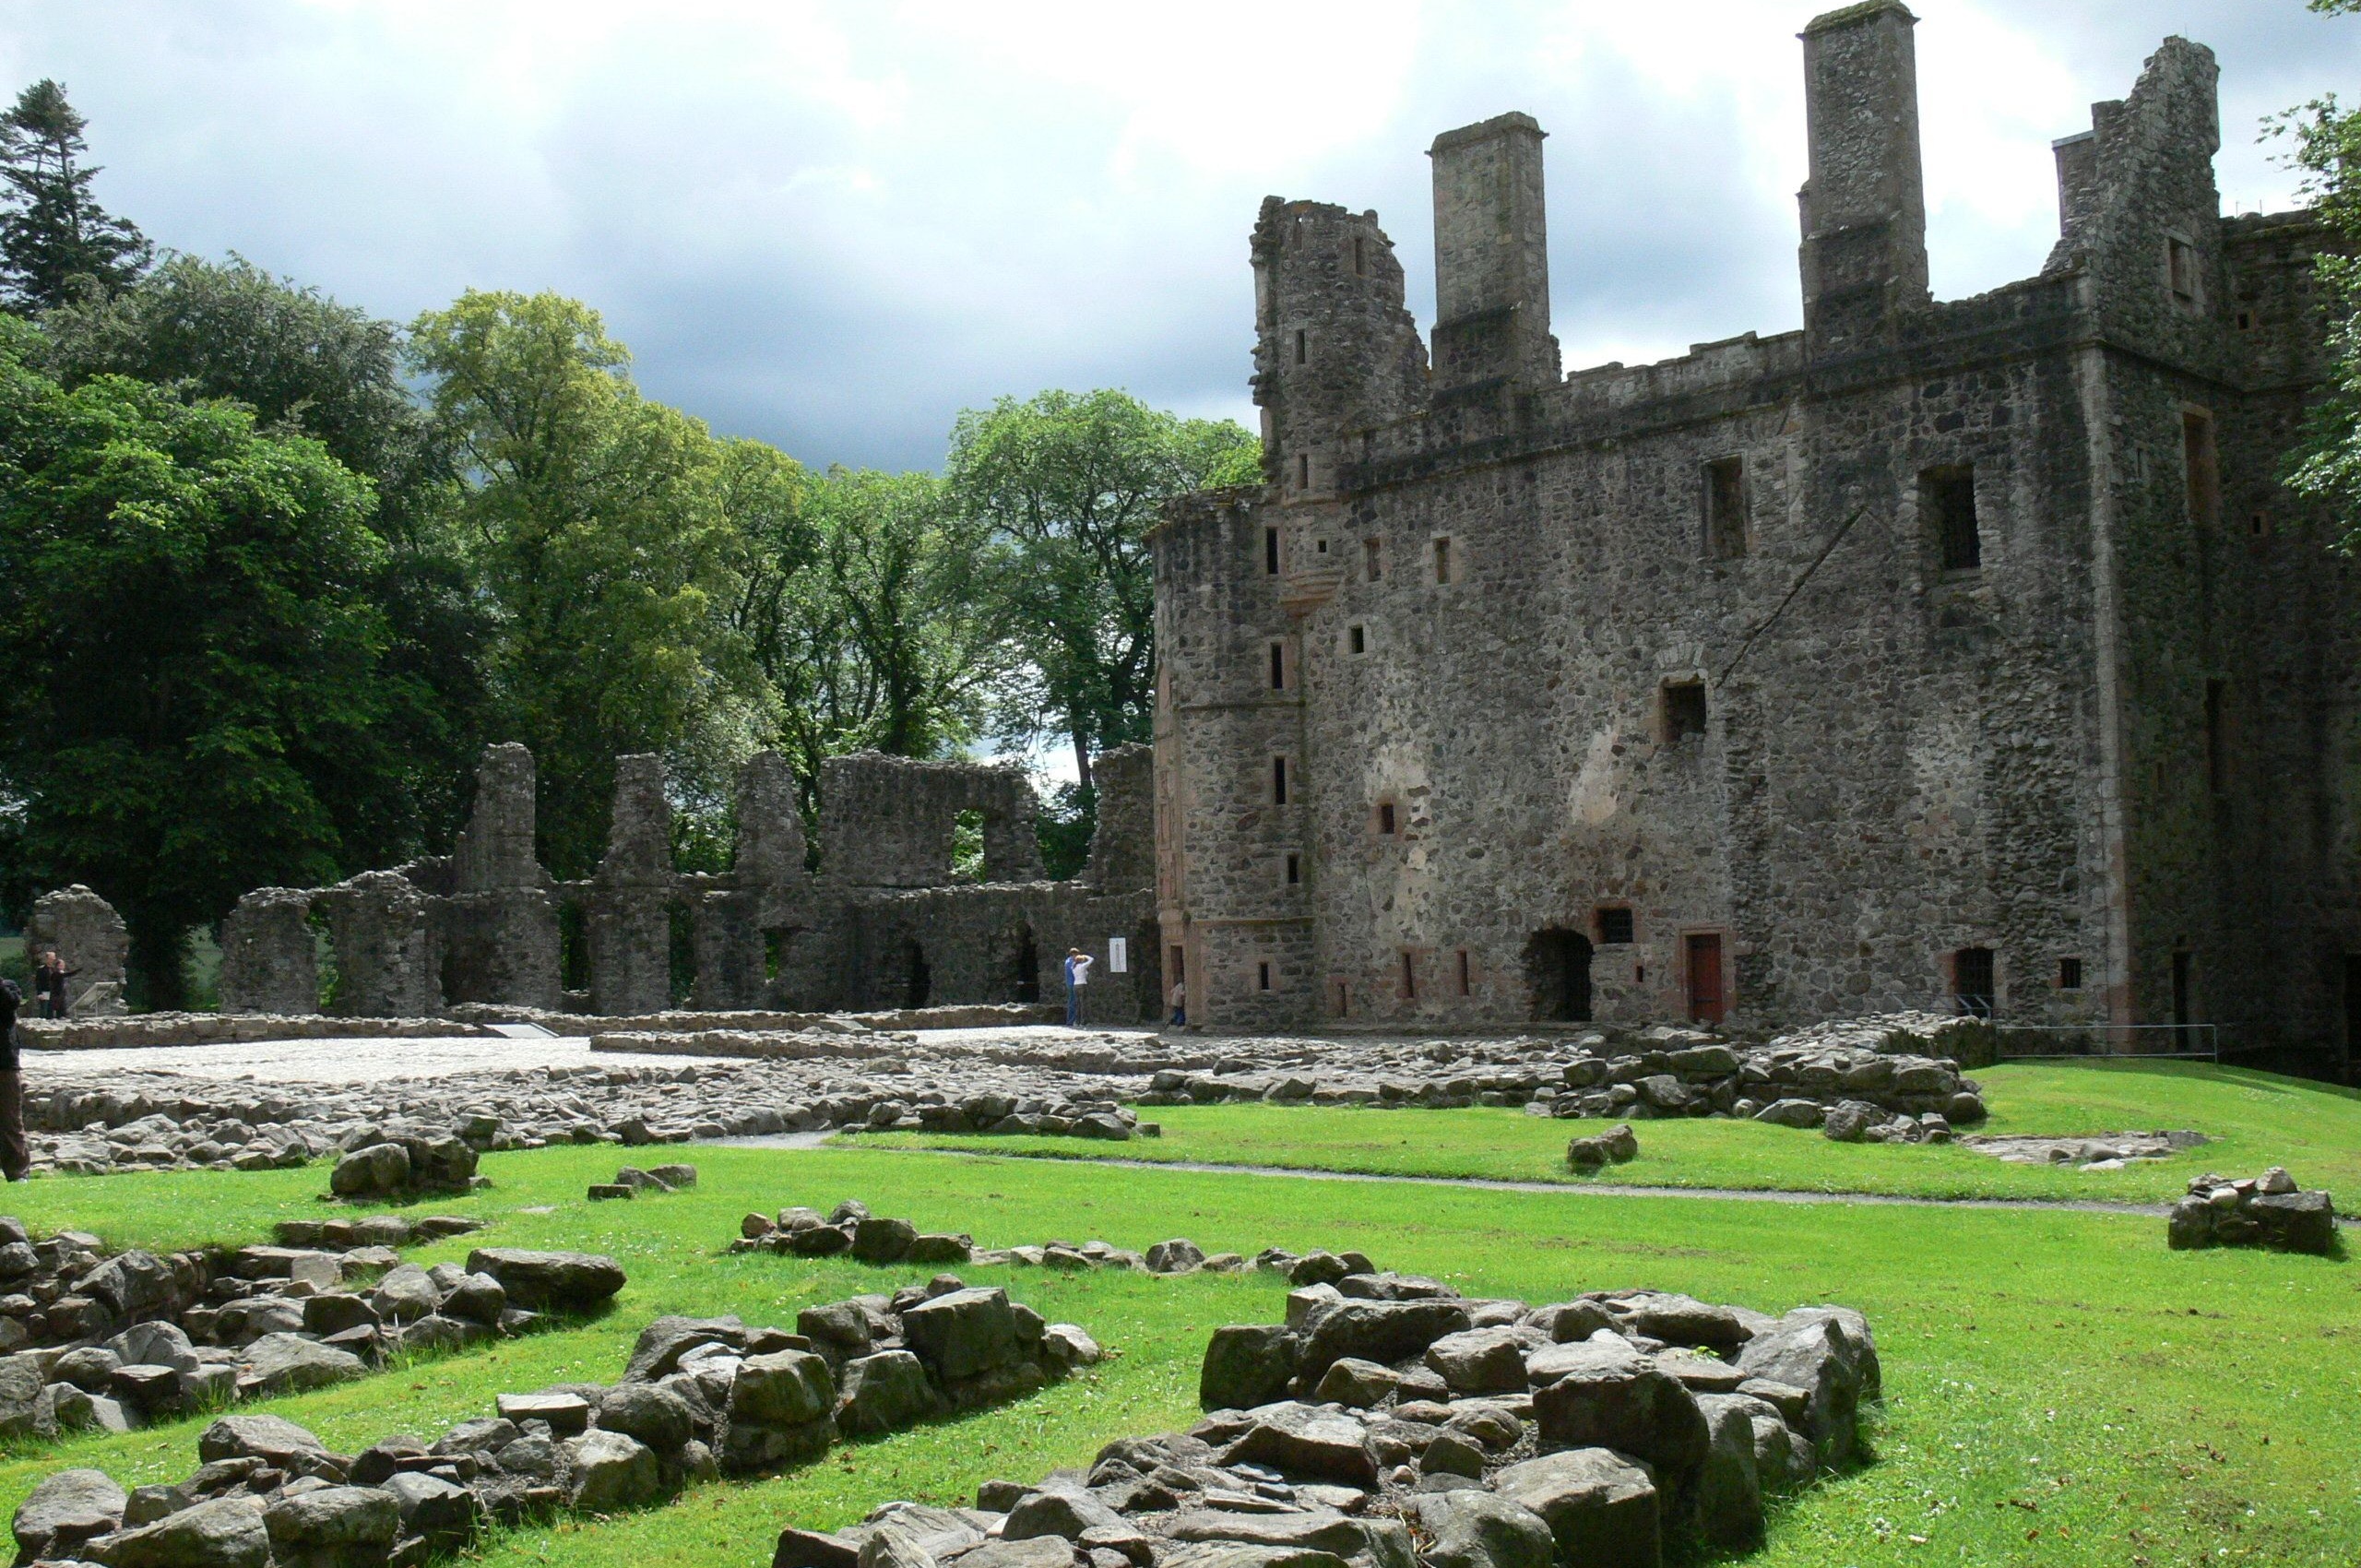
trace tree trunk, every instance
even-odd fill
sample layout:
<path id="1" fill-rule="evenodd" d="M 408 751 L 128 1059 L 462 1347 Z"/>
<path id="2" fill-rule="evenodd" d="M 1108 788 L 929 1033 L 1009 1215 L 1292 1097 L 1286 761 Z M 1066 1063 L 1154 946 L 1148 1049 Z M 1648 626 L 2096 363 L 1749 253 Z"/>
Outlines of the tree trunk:
<path id="1" fill-rule="evenodd" d="M 1077 771 L 1078 789 L 1089 791 L 1092 783 L 1089 749 L 1086 734 L 1077 727 L 1073 733 L 1072 740 Z"/>

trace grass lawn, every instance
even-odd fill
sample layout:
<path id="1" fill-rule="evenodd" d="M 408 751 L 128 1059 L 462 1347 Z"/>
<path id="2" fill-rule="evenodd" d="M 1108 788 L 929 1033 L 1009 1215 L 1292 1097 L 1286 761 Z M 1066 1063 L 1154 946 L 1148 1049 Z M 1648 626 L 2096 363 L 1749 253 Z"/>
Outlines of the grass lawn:
<path id="1" fill-rule="evenodd" d="M 698 1148 L 695 1193 L 592 1207 L 582 1186 L 611 1174 L 616 1150 L 568 1148 L 487 1158 L 494 1191 L 435 1206 L 489 1217 L 502 1244 L 580 1246 L 618 1255 L 632 1279 L 608 1319 L 267 1404 L 343 1448 L 488 1412 L 493 1394 L 566 1378 L 612 1379 L 637 1328 L 659 1312 L 736 1312 L 751 1321 L 789 1322 L 801 1304 L 911 1280 L 924 1271 L 724 1253 L 741 1212 L 855 1196 L 929 1228 L 967 1229 L 987 1244 L 1098 1238 L 1135 1247 L 1182 1233 L 1210 1249 L 1359 1245 L 1388 1265 L 1445 1276 L 1466 1290 L 1555 1300 L 1585 1289 L 1644 1284 L 1772 1310 L 1819 1300 L 1859 1306 L 1878 1330 L 1889 1394 L 1874 1467 L 1812 1491 L 1782 1513 L 1756 1562 L 1768 1568 L 1925 1562 L 2155 1565 L 2228 1561 L 2351 1565 L 2361 1550 L 2361 1269 L 2349 1263 L 2245 1253 L 2168 1253 L 2158 1220 L 2087 1213 L 1772 1206 L 1706 1199 L 1571 1201 L 1566 1194 L 1399 1188 L 1012 1159 L 952 1160 L 863 1147 L 810 1151 Z M 1102 1442 L 1190 1421 L 1199 1353 L 1215 1325 L 1277 1318 L 1284 1289 L 1274 1280 L 968 1271 L 1097 1335 L 1117 1355 L 1102 1367 L 1018 1405 L 837 1451 L 819 1464 L 767 1481 L 710 1485 L 648 1514 L 516 1531 L 484 1544 L 482 1560 L 507 1568 L 552 1562 L 593 1568 L 761 1568 L 782 1525 L 840 1526 L 891 1497 L 965 1501 L 978 1481 L 1086 1462 Z M 7 1194 L 29 1225 L 91 1229 L 120 1243 L 174 1246 L 258 1238 L 276 1217 L 318 1214 L 324 1170 L 42 1180 Z M 184 1474 L 201 1420 L 0 1460 L 0 1510 L 55 1467 L 97 1464 L 129 1484 Z M 1442 1128 L 1445 1113 L 1404 1113 L 1362 1119 Z M 1320 1126 L 1321 1113 L 1275 1111 L 1269 1127 Z M 418 1251 L 423 1262 L 464 1254 L 463 1241 Z"/>
<path id="2" fill-rule="evenodd" d="M 1110 1146 L 1063 1138 L 859 1134 L 861 1146 L 932 1146 L 1074 1158 L 1113 1158 L 1527 1181 L 1882 1194 L 1930 1197 L 2077 1198 L 2155 1203 L 2179 1196 L 2190 1176 L 2209 1170 L 2246 1176 L 2283 1163 L 2308 1187 L 2328 1187 L 2343 1207 L 2361 1206 L 2361 1092 L 2260 1072 L 2183 1063 L 2014 1064 L 1979 1072 L 1993 1115 L 1977 1133 L 2052 1134 L 2190 1127 L 2216 1141 L 2163 1161 L 2139 1161 L 2118 1172 L 2014 1164 L 1952 1146 L 1833 1144 L 1812 1132 L 1721 1119 L 1637 1122 L 1641 1157 L 1594 1177 L 1574 1175 L 1562 1163 L 1567 1138 L 1605 1125 L 1597 1121 L 1559 1122 L 1512 1110 L 1403 1111 L 1255 1104 L 1155 1108 L 1143 1112 L 1163 1125 L 1163 1138 Z"/>

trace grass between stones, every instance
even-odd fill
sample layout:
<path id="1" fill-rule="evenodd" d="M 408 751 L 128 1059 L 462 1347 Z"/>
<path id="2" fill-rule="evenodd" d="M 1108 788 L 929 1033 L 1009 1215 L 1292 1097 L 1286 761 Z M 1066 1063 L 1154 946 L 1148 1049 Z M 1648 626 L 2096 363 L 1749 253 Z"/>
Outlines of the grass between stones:
<path id="1" fill-rule="evenodd" d="M 1273 1166 L 1392 1174 L 1658 1186 L 1871 1194 L 1939 1198 L 1978 1197 L 2168 1203 L 2203 1170 L 2245 1177 L 2284 1164 L 2305 1187 L 2327 1187 L 2343 1207 L 2361 1200 L 2361 1092 L 2270 1074 L 2187 1063 L 2009 1064 L 1979 1073 L 1993 1115 L 1975 1133 L 2059 1134 L 2190 1127 L 2216 1140 L 2191 1152 L 2109 1172 L 2011 1163 L 1953 1146 L 1834 1144 L 1813 1132 L 1716 1118 L 1636 1122 L 1640 1158 L 1587 1176 L 1565 1169 L 1566 1139 L 1609 1123 L 1554 1121 L 1510 1110 L 1401 1111 L 1255 1104 L 1156 1108 L 1142 1113 L 1163 1125 L 1162 1138 L 1108 1145 L 1064 1138 L 903 1134 L 857 1134 L 860 1146 L 957 1148 L 1011 1155 Z"/>
<path id="2" fill-rule="evenodd" d="M 582 1187 L 611 1173 L 618 1152 L 596 1147 L 489 1157 L 494 1191 L 433 1206 L 489 1218 L 497 1244 L 605 1250 L 623 1261 L 632 1279 L 607 1319 L 267 1404 L 346 1449 L 397 1430 L 427 1434 L 489 1409 L 493 1394 L 566 1378 L 612 1379 L 637 1328 L 659 1312 L 737 1313 L 751 1321 L 789 1322 L 801 1304 L 915 1278 L 924 1271 L 724 1253 L 741 1212 L 855 1196 L 928 1229 L 967 1229 L 987 1244 L 1098 1238 L 1134 1248 L 1184 1233 L 1211 1250 L 1358 1245 L 1389 1266 L 1440 1275 L 1469 1291 L 1554 1300 L 1591 1288 L 1644 1285 L 1774 1311 L 1807 1301 L 1841 1301 L 1868 1313 L 1879 1336 L 1889 1390 L 1872 1467 L 1812 1490 L 1776 1516 L 1762 1568 L 1936 1562 L 2130 1565 L 2234 1561 L 2347 1565 L 2361 1558 L 2361 1268 L 2345 1262 L 2237 1252 L 2168 1253 L 2160 1220 L 2086 1213 L 1773 1206 L 1707 1199 L 1571 1201 L 1566 1194 L 1400 1188 L 1016 1159 L 947 1159 L 871 1149 L 690 1151 L 703 1176 L 694 1193 L 590 1206 Z M 762 1482 L 710 1485 L 644 1515 L 506 1532 L 479 1553 L 502 1568 L 556 1562 L 592 1568 L 760 1568 L 781 1526 L 838 1526 L 891 1497 L 962 1502 L 989 1476 L 1030 1480 L 1054 1466 L 1084 1463 L 1104 1441 L 1192 1420 L 1197 1358 L 1214 1326 L 1278 1317 L 1284 1289 L 1274 1280 L 973 1269 L 970 1281 L 1002 1283 L 1053 1318 L 1079 1321 L 1117 1353 L 1109 1362 L 1018 1405 L 839 1450 L 817 1465 Z M 317 1214 L 323 1170 L 287 1172 L 153 1174 L 37 1182 L 7 1194 L 29 1225 L 92 1229 L 118 1244 L 176 1246 L 256 1239 L 276 1218 Z M 89 1439 L 0 1461 L 0 1509 L 55 1467 L 96 1464 L 129 1485 L 186 1473 L 202 1420 Z M 464 1255 L 465 1240 L 415 1252 L 422 1261 Z"/>

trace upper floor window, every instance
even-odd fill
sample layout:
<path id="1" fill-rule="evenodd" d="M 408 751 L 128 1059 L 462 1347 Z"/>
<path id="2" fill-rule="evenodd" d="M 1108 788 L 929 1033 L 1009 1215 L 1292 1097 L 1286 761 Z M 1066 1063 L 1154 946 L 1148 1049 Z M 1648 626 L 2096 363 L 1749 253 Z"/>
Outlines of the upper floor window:
<path id="1" fill-rule="evenodd" d="M 1932 468 L 1920 475 L 1920 507 L 1940 569 L 1947 572 L 1980 569 L 1981 547 L 1973 467 L 1965 465 Z"/>
<path id="2" fill-rule="evenodd" d="M 1734 456 L 1708 461 L 1703 468 L 1705 554 L 1712 559 L 1732 559 L 1746 555 L 1748 544 L 1743 457 Z"/>
<path id="3" fill-rule="evenodd" d="M 1434 580 L 1437 584 L 1449 584 L 1454 580 L 1456 563 L 1454 555 L 1453 540 L 1448 537 L 1438 537 L 1432 540 Z"/>
<path id="4" fill-rule="evenodd" d="M 1266 575 L 1279 575 L 1281 559 L 1279 530 L 1275 528 L 1266 527 L 1264 530 L 1264 564 Z"/>
<path id="5" fill-rule="evenodd" d="M 1370 538 L 1363 540 L 1366 581 L 1374 582 L 1381 580 L 1383 575 L 1381 540 L 1374 538 Z"/>
<path id="6" fill-rule="evenodd" d="M 2202 309 L 2201 278 L 2197 249 L 2189 240 L 2177 234 L 2166 237 L 2166 268 L 2168 287 L 2174 303 L 2182 309 L 2193 313 Z"/>

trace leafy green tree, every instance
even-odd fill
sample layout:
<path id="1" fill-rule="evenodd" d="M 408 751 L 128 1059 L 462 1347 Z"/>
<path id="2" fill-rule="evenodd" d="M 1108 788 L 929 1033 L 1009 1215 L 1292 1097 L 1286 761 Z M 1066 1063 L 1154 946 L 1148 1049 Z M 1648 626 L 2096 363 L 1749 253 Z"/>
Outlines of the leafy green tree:
<path id="1" fill-rule="evenodd" d="M 1153 566 L 1145 538 L 1167 500 L 1202 487 L 1259 481 L 1260 444 L 1235 422 L 1185 419 L 1158 410 L 1119 390 L 1084 394 L 1048 390 L 1025 402 L 1004 397 L 990 410 L 963 412 L 953 432 L 948 473 L 953 502 L 1007 547 L 1007 566 L 996 578 L 1006 619 L 1030 672 L 1003 715 L 1007 729 L 1020 737 L 1059 734 L 1071 743 L 1081 789 L 1088 792 L 1094 754 L 1151 734 L 1155 666 Z"/>
<path id="2" fill-rule="evenodd" d="M 2343 255 L 2324 248 L 2316 259 L 2316 274 L 2331 315 L 2325 381 L 2311 409 L 2303 438 L 2291 457 L 2287 479 L 2293 490 L 2330 504 L 2340 523 L 2338 548 L 2349 554 L 2361 548 L 2361 110 L 2348 110 L 2330 94 L 2277 118 L 2269 133 L 2292 139 L 2292 163 L 2304 172 L 2303 194 L 2329 232 L 2349 250 Z M 2311 0 L 2310 9 L 2327 15 L 2361 15 L 2361 0 Z"/>
<path id="3" fill-rule="evenodd" d="M 628 355 L 589 307 L 557 295 L 469 291 L 446 310 L 423 315 L 411 328 L 409 362 L 431 382 L 430 406 L 456 447 L 467 486 L 458 506 L 469 557 L 495 618 L 485 657 L 492 728 L 533 748 L 540 763 L 540 828 L 546 862 L 561 876 L 587 873 L 603 851 L 615 755 L 642 750 L 666 752 L 684 792 L 718 799 L 729 766 L 746 748 L 755 718 L 753 685 L 728 622 L 739 557 L 724 503 L 721 446 L 700 422 L 640 396 L 626 374 Z"/>
<path id="4" fill-rule="evenodd" d="M 368 525 L 370 488 L 311 439 L 260 431 L 252 412 L 231 402 L 185 402 L 169 389 L 109 375 L 69 389 L 29 365 L 33 328 L 0 326 L 0 791 L 10 803 L 4 850 L 20 897 L 39 885 L 86 880 L 119 907 L 131 929 L 134 987 L 150 1006 L 182 1000 L 186 934 L 255 885 L 333 880 L 353 846 L 382 842 L 403 812 L 385 715 L 406 698 L 382 664 L 389 630 L 369 590 L 386 552 Z"/>
<path id="5" fill-rule="evenodd" d="M 386 864 L 422 846 L 442 847 L 457 825 L 481 733 L 481 650 L 489 630 L 486 607 L 474 593 L 453 519 L 457 489 L 449 445 L 403 381 L 398 327 L 232 255 L 225 264 L 174 255 L 136 281 L 108 295 L 89 291 L 42 315 L 43 364 L 69 386 L 106 373 L 172 385 L 192 398 L 237 399 L 255 410 L 266 428 L 314 435 L 345 466 L 372 480 L 377 503 L 371 526 L 389 545 L 377 592 L 393 627 L 387 666 L 426 699 L 394 716 L 416 816 L 406 843 L 377 847 Z"/>
<path id="6" fill-rule="evenodd" d="M 804 476 L 793 516 L 774 508 L 740 624 L 774 695 L 774 726 L 812 809 L 821 764 L 826 757 L 868 749 L 913 757 L 941 756 L 958 750 L 980 733 L 991 695 L 1012 671 L 1013 649 L 991 587 L 995 565 L 985 531 L 953 505 L 942 481 L 930 474 L 836 469 L 816 478 Z"/>
<path id="7" fill-rule="evenodd" d="M 0 116 L 0 179 L 6 183 L 7 209 L 0 215 L 0 283 L 10 308 L 28 313 L 64 304 L 80 290 L 112 291 L 131 282 L 148 265 L 152 248 L 134 224 L 106 213 L 90 190 L 99 167 L 84 164 L 86 120 L 71 106 L 60 83 L 45 78 L 25 89 L 12 108 Z"/>

